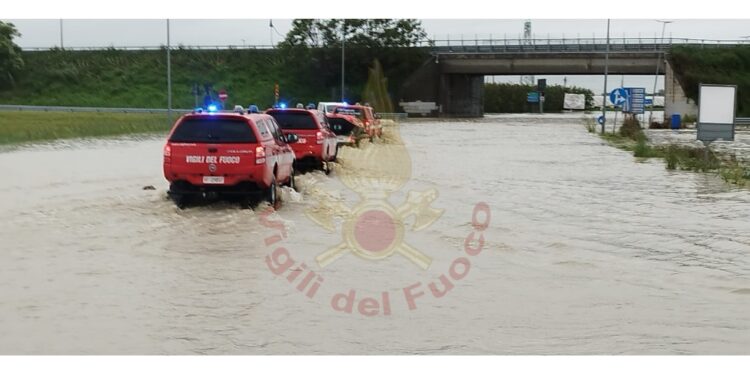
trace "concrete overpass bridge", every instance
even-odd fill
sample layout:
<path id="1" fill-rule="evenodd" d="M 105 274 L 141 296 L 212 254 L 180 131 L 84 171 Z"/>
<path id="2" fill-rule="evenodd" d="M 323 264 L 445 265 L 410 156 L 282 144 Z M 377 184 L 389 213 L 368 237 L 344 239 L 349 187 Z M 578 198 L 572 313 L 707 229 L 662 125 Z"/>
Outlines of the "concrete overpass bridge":
<path id="1" fill-rule="evenodd" d="M 683 90 L 664 57 L 673 45 L 691 45 L 706 48 L 715 48 L 739 45 L 744 41 L 713 41 L 690 39 L 652 39 L 630 38 L 600 39 L 538 39 L 534 40 L 510 39 L 489 39 L 432 41 L 431 56 L 405 83 L 401 99 L 408 101 L 436 102 L 440 116 L 478 117 L 483 115 L 483 88 L 485 75 L 604 75 L 606 65 L 610 75 L 654 75 L 658 64 L 660 75 L 666 75 L 666 113 L 675 112 L 693 114 L 698 110 L 685 96 Z"/>

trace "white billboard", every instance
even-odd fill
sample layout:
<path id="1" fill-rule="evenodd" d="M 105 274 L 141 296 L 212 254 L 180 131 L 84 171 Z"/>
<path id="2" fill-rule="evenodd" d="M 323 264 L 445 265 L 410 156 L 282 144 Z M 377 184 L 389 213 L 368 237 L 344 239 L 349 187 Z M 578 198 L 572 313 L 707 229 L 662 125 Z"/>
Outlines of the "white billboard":
<path id="1" fill-rule="evenodd" d="M 735 120 L 735 108 L 736 86 L 701 85 L 699 96 L 699 123 L 733 124 Z"/>
<path id="2" fill-rule="evenodd" d="M 698 126 L 697 139 L 708 142 L 719 139 L 728 140 L 734 140 L 734 126 L 736 110 L 736 86 L 732 85 L 723 85 L 701 84 L 699 88 L 699 105 Z"/>
<path id="3" fill-rule="evenodd" d="M 581 110 L 585 109 L 585 94 L 579 94 L 565 93 L 564 98 L 564 104 L 563 109 L 572 109 Z"/>

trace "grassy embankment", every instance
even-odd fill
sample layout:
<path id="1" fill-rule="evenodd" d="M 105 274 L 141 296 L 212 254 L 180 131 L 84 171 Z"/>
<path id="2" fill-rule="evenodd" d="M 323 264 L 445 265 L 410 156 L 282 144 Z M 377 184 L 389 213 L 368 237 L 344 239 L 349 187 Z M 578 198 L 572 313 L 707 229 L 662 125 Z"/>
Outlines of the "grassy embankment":
<path id="1" fill-rule="evenodd" d="M 93 51 L 67 51 L 61 50 L 24 52 L 25 67 L 14 86 L 0 90 L 0 103 L 57 106 L 126 107 L 143 108 L 167 108 L 167 89 L 165 52 L 161 50 L 143 51 L 112 50 Z M 193 108 L 195 101 L 192 91 L 194 83 L 200 84 L 201 94 L 199 98 L 202 103 L 204 83 L 212 84 L 214 90 L 226 89 L 229 94 L 228 105 L 240 104 L 244 106 L 252 102 L 262 105 L 273 103 L 273 89 L 275 82 L 280 84 L 282 96 L 294 99 L 308 95 L 310 90 L 296 82 L 291 82 L 283 72 L 285 60 L 273 50 L 198 50 L 178 49 L 172 52 L 173 108 Z"/>
<path id="2" fill-rule="evenodd" d="M 709 150 L 707 154 L 704 149 L 677 145 L 659 146 L 653 146 L 649 144 L 648 139 L 637 122 L 626 121 L 617 133 L 609 133 L 599 134 L 599 136 L 613 146 L 633 153 L 636 158 L 663 158 L 667 169 L 672 170 L 680 169 L 690 171 L 716 173 L 725 181 L 740 186 L 744 186 L 750 183 L 750 165 L 741 164 L 732 156 L 721 155 Z M 587 119 L 585 125 L 589 133 L 597 133 L 598 128 L 593 119 Z"/>
<path id="3" fill-rule="evenodd" d="M 52 50 L 39 52 L 24 52 L 25 67 L 14 86 L 0 90 L 0 103 L 29 105 L 149 108 L 167 108 L 165 51 L 125 51 L 121 50 L 77 51 Z M 277 81 L 281 84 L 282 92 L 303 91 L 292 82 L 284 79 L 279 58 L 272 50 L 242 50 L 200 51 L 178 49 L 172 53 L 173 108 L 193 108 L 195 99 L 191 92 L 194 84 L 212 83 L 214 90 L 226 88 L 230 96 L 227 104 L 270 103 L 273 99 L 273 86 Z M 64 138 L 93 137 L 161 131 L 167 131 L 170 125 L 166 114 L 33 112 L 0 112 L 0 144 L 40 141 Z"/>
<path id="4" fill-rule="evenodd" d="M 670 63 L 674 69 L 675 73 L 683 88 L 687 97 L 698 102 L 699 83 L 712 84 L 726 84 L 737 85 L 737 117 L 750 117 L 750 45 L 739 45 L 739 46 L 715 48 L 704 48 L 693 46 L 676 46 L 671 49 L 668 56 Z"/>
<path id="5" fill-rule="evenodd" d="M 166 50 L 128 51 L 114 49 L 91 51 L 58 50 L 23 52 L 25 67 L 12 87 L 0 87 L 0 104 L 143 108 L 167 108 Z M 196 97 L 192 94 L 195 83 L 199 86 L 198 104 L 203 105 L 204 84 L 211 84 L 214 98 L 218 90 L 225 89 L 229 95 L 225 108 L 232 108 L 236 104 L 247 106 L 252 103 L 264 108 L 274 103 L 274 84 L 280 85 L 280 100 L 290 104 L 323 101 L 341 97 L 336 90 L 340 85 L 340 53 L 335 49 L 322 49 L 311 52 L 311 56 L 288 54 L 279 49 L 271 50 L 232 49 L 220 50 L 196 50 L 177 48 L 171 52 L 173 108 L 194 108 Z M 22 113 L 0 112 L 0 143 L 10 143 L 76 137 L 99 136 L 165 130 L 168 125 L 164 115 L 97 113 Z M 414 71 L 429 54 L 419 49 L 374 50 L 367 48 L 347 48 L 347 94 L 349 101 L 360 101 L 374 57 L 380 59 L 391 89 L 397 88 L 407 75 Z"/>
<path id="6" fill-rule="evenodd" d="M 87 137 L 95 137 L 154 132 L 167 132 L 171 125 L 166 114 L 124 113 L 88 113 L 48 112 L 4 112 L 0 113 L 0 144 L 7 144 Z"/>

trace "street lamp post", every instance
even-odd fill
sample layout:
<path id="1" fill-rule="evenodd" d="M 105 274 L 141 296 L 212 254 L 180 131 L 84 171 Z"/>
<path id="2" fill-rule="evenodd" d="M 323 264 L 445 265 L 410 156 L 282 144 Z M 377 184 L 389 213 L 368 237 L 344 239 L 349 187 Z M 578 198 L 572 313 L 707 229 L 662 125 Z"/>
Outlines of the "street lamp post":
<path id="1" fill-rule="evenodd" d="M 60 38 L 60 48 L 63 49 L 64 49 L 63 38 L 63 19 L 61 19 L 59 20 Z"/>
<path id="2" fill-rule="evenodd" d="M 655 75 L 653 88 L 652 95 L 652 101 L 649 118 L 649 127 L 653 120 L 653 109 L 656 103 L 656 91 L 659 72 L 659 68 L 662 61 L 662 53 L 658 51 L 657 56 L 656 71 Z M 662 23 L 662 31 L 660 41 L 660 45 L 663 45 L 666 25 L 674 21 L 659 20 L 655 21 Z"/>
<path id="3" fill-rule="evenodd" d="M 610 38 L 609 40 L 610 32 L 610 18 L 607 21 L 607 40 L 605 58 L 605 69 L 604 86 L 604 90 L 602 100 L 602 117 L 601 130 L 601 134 L 605 134 L 606 120 L 606 113 L 607 107 L 606 103 L 607 95 L 607 90 L 608 68 L 609 48 Z"/>
<path id="4" fill-rule="evenodd" d="M 170 20 L 168 19 L 166 20 L 167 44 L 167 72 L 168 110 L 168 121 L 171 122 L 172 118 L 172 92 L 171 69 L 171 59 L 170 36 Z"/>
<path id="5" fill-rule="evenodd" d="M 346 28 L 345 30 L 346 25 L 346 21 L 344 18 L 342 26 L 342 41 L 341 64 L 341 102 L 345 102 L 345 48 Z"/>
<path id="6" fill-rule="evenodd" d="M 272 49 L 274 46 L 273 36 L 274 26 L 272 20 L 273 19 L 269 19 L 269 26 L 270 44 Z"/>

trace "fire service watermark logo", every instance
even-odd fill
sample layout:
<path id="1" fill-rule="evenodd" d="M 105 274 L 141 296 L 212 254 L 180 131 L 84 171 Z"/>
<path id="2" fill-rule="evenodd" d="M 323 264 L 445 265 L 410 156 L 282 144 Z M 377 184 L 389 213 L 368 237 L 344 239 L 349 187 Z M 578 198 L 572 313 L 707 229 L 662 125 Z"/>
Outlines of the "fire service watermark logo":
<path id="1" fill-rule="evenodd" d="M 265 244 L 273 251 L 264 259 L 271 272 L 278 276 L 284 276 L 288 282 L 307 297 L 313 299 L 318 297 L 318 292 L 324 281 L 322 274 L 327 267 L 332 267 L 339 258 L 348 255 L 371 261 L 383 260 L 396 254 L 411 262 L 419 270 L 428 270 L 432 263 L 431 257 L 408 243 L 406 239 L 408 231 L 420 231 L 429 227 L 443 215 L 444 210 L 432 206 L 438 197 L 438 190 L 408 191 L 404 202 L 398 206 L 391 205 L 388 198 L 395 192 L 400 191 L 411 177 L 411 160 L 399 133 L 399 125 L 385 127 L 383 140 L 360 148 L 342 148 L 336 173 L 346 187 L 357 193 L 359 200 L 354 206 L 349 206 L 324 194 L 316 195 L 317 204 L 306 211 L 307 217 L 321 228 L 335 233 L 337 218 L 341 228 L 341 243 L 322 251 L 314 258 L 317 267 L 311 267 L 304 263 L 297 263 L 287 249 L 279 244 L 287 235 L 284 223 L 268 218 L 273 211 L 269 208 L 260 214 L 260 224 L 276 232 L 265 239 Z M 424 287 L 420 282 L 400 288 L 409 311 L 417 308 L 416 300 L 428 291 L 436 298 L 441 298 L 454 288 L 454 283 L 466 277 L 471 268 L 470 258 L 479 255 L 485 244 L 484 232 L 489 225 L 491 217 L 490 207 L 485 203 L 479 203 L 474 206 L 471 220 L 472 230 L 464 240 L 464 254 L 454 259 L 447 271 Z M 364 316 L 392 315 L 391 296 L 389 292 L 383 292 L 376 298 L 361 298 L 356 305 L 356 312 Z M 329 303 L 334 310 L 352 314 L 355 310 L 356 291 L 351 289 L 346 292 L 334 294 Z M 412 225 L 405 224 L 411 220 Z"/>

